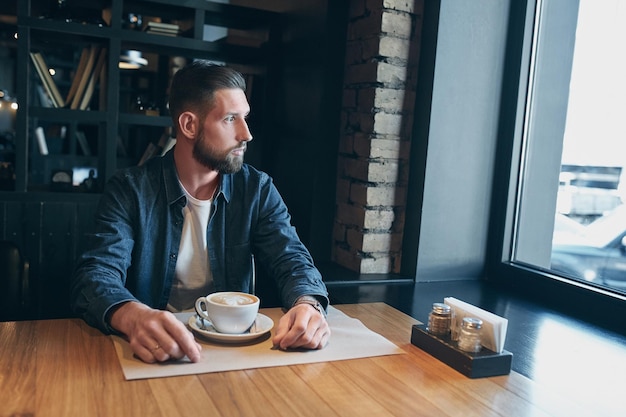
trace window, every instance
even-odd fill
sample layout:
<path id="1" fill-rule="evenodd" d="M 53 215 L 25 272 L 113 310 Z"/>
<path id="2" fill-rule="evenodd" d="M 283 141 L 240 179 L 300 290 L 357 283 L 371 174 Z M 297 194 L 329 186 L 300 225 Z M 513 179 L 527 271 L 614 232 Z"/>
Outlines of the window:
<path id="1" fill-rule="evenodd" d="M 622 150 L 626 127 L 623 122 L 626 106 L 626 66 L 620 53 L 626 46 L 626 3 L 619 0 L 539 0 L 512 3 L 507 62 L 511 72 L 505 82 L 500 134 L 508 143 L 500 148 L 498 158 L 508 156 L 509 160 L 496 168 L 508 169 L 512 176 L 496 185 L 496 207 L 507 206 L 507 211 L 494 221 L 501 252 L 492 273 L 509 275 L 507 279 L 532 292 L 538 292 L 538 285 L 560 290 L 568 286 L 577 294 L 594 294 L 618 304 L 623 309 L 626 292 L 626 217 L 624 201 L 626 154 Z M 550 292 L 546 297 L 557 298 L 566 298 L 566 294 Z"/>

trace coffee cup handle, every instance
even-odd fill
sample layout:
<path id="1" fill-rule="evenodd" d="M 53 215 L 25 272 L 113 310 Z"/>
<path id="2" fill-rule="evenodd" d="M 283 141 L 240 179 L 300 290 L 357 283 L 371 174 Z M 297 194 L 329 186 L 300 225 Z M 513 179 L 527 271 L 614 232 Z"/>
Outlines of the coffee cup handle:
<path id="1" fill-rule="evenodd" d="M 206 297 L 200 297 L 196 300 L 195 305 L 195 309 L 197 314 L 201 317 L 205 319 L 210 321 L 210 319 L 206 310 L 202 308 L 203 303 L 206 307 L 207 301 Z"/>

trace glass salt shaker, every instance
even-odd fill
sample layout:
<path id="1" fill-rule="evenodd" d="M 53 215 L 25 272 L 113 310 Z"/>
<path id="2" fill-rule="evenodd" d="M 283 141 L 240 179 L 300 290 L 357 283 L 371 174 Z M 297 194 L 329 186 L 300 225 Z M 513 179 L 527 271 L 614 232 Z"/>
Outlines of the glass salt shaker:
<path id="1" fill-rule="evenodd" d="M 480 351 L 482 347 L 481 342 L 482 320 L 477 318 L 465 317 L 462 321 L 458 342 L 458 348 L 463 351 L 475 353 Z"/>
<path id="2" fill-rule="evenodd" d="M 463 316 L 459 316 L 455 314 L 455 310 L 453 308 L 451 314 L 452 314 L 451 321 L 450 329 L 451 339 L 453 341 L 458 341 L 461 326 L 461 322 L 463 318 Z"/>
<path id="3" fill-rule="evenodd" d="M 431 311 L 428 318 L 428 326 L 427 328 L 428 332 L 434 335 L 447 335 L 450 331 L 451 319 L 452 315 L 450 306 L 443 303 L 434 303 Z"/>

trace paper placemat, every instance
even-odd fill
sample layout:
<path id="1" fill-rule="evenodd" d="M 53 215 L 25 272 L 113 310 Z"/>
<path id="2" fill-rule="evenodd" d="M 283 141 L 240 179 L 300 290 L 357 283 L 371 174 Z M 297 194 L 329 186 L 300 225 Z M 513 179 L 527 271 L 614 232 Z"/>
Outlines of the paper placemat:
<path id="1" fill-rule="evenodd" d="M 400 348 L 382 336 L 370 330 L 359 320 L 350 317 L 330 305 L 328 309 L 328 319 L 332 334 L 327 346 L 320 350 L 305 350 L 284 351 L 273 348 L 271 337 L 263 339 L 258 343 L 245 345 L 232 345 L 215 343 L 198 336 L 195 338 L 203 347 L 201 362 L 193 363 L 187 360 L 157 364 L 147 364 L 134 356 L 128 342 L 118 336 L 111 336 L 126 380 L 165 377 L 226 371 L 343 360 L 404 353 Z M 275 327 L 283 313 L 280 308 L 261 309 L 261 313 L 273 319 Z M 185 323 L 193 313 L 178 313 L 177 318 Z"/>

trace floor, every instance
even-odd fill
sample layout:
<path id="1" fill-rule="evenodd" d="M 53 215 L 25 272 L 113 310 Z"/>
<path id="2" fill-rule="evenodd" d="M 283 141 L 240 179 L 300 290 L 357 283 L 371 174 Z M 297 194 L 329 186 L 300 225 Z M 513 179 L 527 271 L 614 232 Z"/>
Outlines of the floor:
<path id="1" fill-rule="evenodd" d="M 558 386 L 570 394 L 590 396 L 595 392 L 599 401 L 609 401 L 621 408 L 624 387 L 626 383 L 626 329 L 619 331 L 605 329 L 514 295 L 482 280 L 424 283 L 403 282 L 350 285 L 343 283 L 328 283 L 332 304 L 382 301 L 425 323 L 433 302 L 442 302 L 444 297 L 451 296 L 480 307 L 508 319 L 508 328 L 505 345 L 506 350 L 513 353 L 512 369 L 541 385 Z"/>

